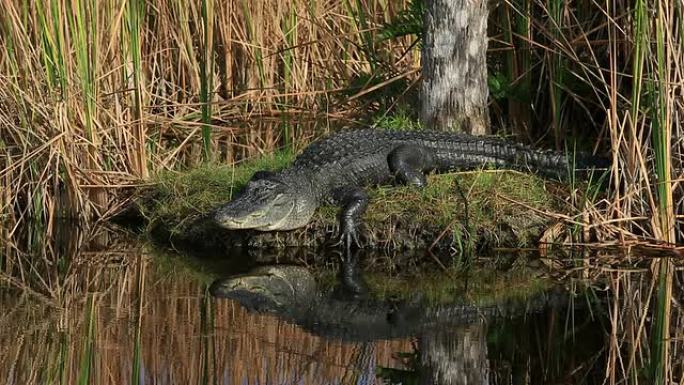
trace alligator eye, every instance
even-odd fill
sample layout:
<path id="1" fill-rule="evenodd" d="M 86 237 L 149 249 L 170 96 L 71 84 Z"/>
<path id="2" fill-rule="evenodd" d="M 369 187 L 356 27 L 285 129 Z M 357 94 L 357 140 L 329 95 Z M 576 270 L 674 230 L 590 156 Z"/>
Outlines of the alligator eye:
<path id="1" fill-rule="evenodd" d="M 277 201 L 273 203 L 272 207 L 274 208 L 278 208 L 279 209 L 285 207 L 290 208 L 294 206 L 294 202 L 291 200 L 287 200 L 283 201 L 278 199 L 284 195 L 280 193 L 276 199 Z"/>

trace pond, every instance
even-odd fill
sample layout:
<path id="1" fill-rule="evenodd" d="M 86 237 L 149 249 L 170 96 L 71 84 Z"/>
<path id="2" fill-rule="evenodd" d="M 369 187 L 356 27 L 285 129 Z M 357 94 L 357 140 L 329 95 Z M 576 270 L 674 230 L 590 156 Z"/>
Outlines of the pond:
<path id="1" fill-rule="evenodd" d="M 74 225 L 58 224 L 51 239 L 43 239 L 43 231 L 24 231 L 13 244 L 5 244 L 0 258 L 2 273 L 0 284 L 0 381 L 7 384 L 471 384 L 603 383 L 609 374 L 613 338 L 623 332 L 613 328 L 608 309 L 617 304 L 608 279 L 596 285 L 598 270 L 568 269 L 564 280 L 523 290 L 503 272 L 505 285 L 489 276 L 480 283 L 462 284 L 464 278 L 432 266 L 428 275 L 406 268 L 384 269 L 386 280 L 371 263 L 363 277 L 374 291 L 377 317 L 364 326 L 347 321 L 368 301 L 354 297 L 338 301 L 319 292 L 312 307 L 298 302 L 299 310 L 278 309 L 262 313 L 242 307 L 240 301 L 214 297 L 210 288 L 214 279 L 248 273 L 255 265 L 276 262 L 298 263 L 303 272 L 312 271 L 320 292 L 333 293 L 337 255 L 321 256 L 330 263 L 316 266 L 301 256 L 201 255 L 191 255 L 162 251 L 133 237 L 109 228 L 81 229 Z M 492 263 L 518 276 L 529 274 L 527 263 L 540 270 L 539 256 L 506 255 L 483 258 L 486 270 Z M 395 323 L 381 308 L 387 304 L 396 309 L 408 304 L 417 318 L 406 317 Z M 484 311 L 466 319 L 458 319 L 459 309 L 488 309 L 493 306 L 501 310 L 495 317 Z M 632 281 L 635 292 L 651 283 L 642 277 L 647 270 L 634 268 Z M 322 307 L 336 309 L 340 323 L 325 324 Z M 420 281 L 448 282 L 461 282 L 446 289 Z M 495 290 L 482 295 L 479 285 L 493 286 Z M 380 261 L 387 256 L 363 256 L 364 260 Z M 515 301 L 502 300 L 514 292 Z M 433 293 L 423 293 L 425 287 L 434 287 Z M 674 327 L 681 321 L 681 316 L 673 318 Z M 673 373 L 682 368 L 673 362 Z M 401 297 L 414 291 L 416 296 Z"/>

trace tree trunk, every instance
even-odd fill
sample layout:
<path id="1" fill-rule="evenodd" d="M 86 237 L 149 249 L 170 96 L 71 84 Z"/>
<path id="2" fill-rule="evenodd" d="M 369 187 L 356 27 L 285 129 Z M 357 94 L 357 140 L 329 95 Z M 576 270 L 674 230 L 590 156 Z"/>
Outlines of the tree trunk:
<path id="1" fill-rule="evenodd" d="M 434 129 L 463 131 L 477 135 L 489 133 L 489 120 L 487 110 L 488 93 L 486 59 L 487 39 L 487 0 L 426 0 L 426 11 L 424 17 L 424 28 L 422 56 L 422 71 L 423 79 L 421 92 L 422 104 L 422 118 L 424 126 Z"/>

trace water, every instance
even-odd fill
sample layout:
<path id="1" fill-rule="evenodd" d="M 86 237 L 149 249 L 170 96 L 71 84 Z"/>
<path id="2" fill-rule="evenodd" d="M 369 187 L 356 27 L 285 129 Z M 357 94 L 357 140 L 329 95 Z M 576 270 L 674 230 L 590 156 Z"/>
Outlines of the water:
<path id="1" fill-rule="evenodd" d="M 389 339 L 331 337 L 327 333 L 300 327 L 293 318 L 250 312 L 233 300 L 213 298 L 207 288 L 215 278 L 249 270 L 253 264 L 245 255 L 219 260 L 206 256 L 201 259 L 153 251 L 149 246 L 101 227 L 89 233 L 63 225 L 50 243 L 31 233 L 25 233 L 13 247 L 7 246 L 2 255 L 0 293 L 0 383 L 13 384 L 420 384 L 492 383 L 496 384 L 603 383 L 608 353 L 609 322 L 600 300 L 586 300 L 592 296 L 583 295 L 518 312 L 518 316 L 456 324 L 440 323 L 417 329 L 410 335 Z M 401 281 L 403 273 L 386 273 L 387 281 Z M 468 296 L 469 290 L 454 286 L 449 293 Z M 442 293 L 432 299 L 443 305 L 448 302 Z M 434 280 L 449 280 L 448 275 L 432 274 Z"/>

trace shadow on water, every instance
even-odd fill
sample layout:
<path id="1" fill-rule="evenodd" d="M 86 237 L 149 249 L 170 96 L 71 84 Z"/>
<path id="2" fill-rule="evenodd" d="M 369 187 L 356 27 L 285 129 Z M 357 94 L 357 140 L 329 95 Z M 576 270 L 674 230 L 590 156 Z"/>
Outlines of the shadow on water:
<path id="1" fill-rule="evenodd" d="M 312 263 L 310 252 L 294 251 L 284 254 L 234 255 L 229 258 L 199 258 L 160 252 L 107 228 L 83 229 L 61 223 L 48 239 L 40 232 L 24 232 L 4 244 L 0 255 L 0 382 L 10 384 L 266 384 L 275 383 L 320 384 L 476 384 L 604 383 L 609 359 L 615 332 L 608 309 L 624 313 L 631 323 L 630 310 L 614 305 L 615 269 L 592 266 L 565 270 L 564 288 L 538 283 L 528 287 L 521 278 L 544 277 L 555 274 L 539 273 L 538 258 L 502 255 L 482 259 L 468 269 L 443 271 L 429 263 L 425 269 L 413 262 L 419 255 L 364 255 L 363 280 L 370 287 L 367 295 L 340 295 L 336 275 L 338 256 L 326 256 L 328 263 Z M 637 293 L 652 284 L 647 269 L 632 269 L 622 274 L 633 278 L 619 290 Z M 247 282 L 241 297 L 215 298 L 217 279 Z M 671 324 L 682 329 L 682 317 L 678 309 Z M 270 272 L 270 281 L 251 280 L 261 272 Z M 254 293 L 271 296 L 269 301 L 255 301 Z M 681 354 L 681 346 L 675 345 L 670 354 Z M 682 368 L 673 358 L 673 373 Z M 296 264 L 274 266 L 274 262 Z"/>

